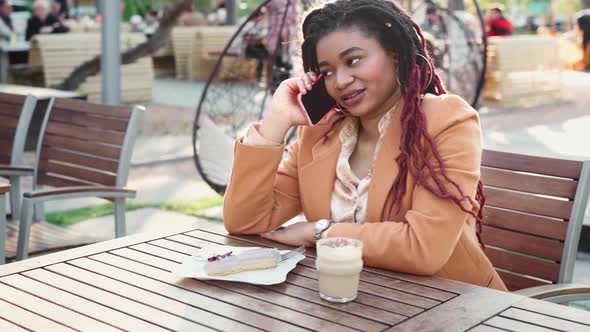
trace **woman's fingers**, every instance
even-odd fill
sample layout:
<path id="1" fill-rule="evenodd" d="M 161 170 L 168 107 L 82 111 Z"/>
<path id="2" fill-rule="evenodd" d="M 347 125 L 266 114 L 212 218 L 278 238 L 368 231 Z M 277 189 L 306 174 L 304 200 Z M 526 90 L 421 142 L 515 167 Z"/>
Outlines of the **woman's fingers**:
<path id="1" fill-rule="evenodd" d="M 331 109 L 320 123 L 322 124 L 326 124 L 330 122 L 333 117 L 338 114 L 338 110 L 337 112 L 336 109 Z"/>
<path id="2" fill-rule="evenodd" d="M 296 79 L 296 82 L 299 89 L 299 91 L 301 94 L 305 94 L 307 93 L 307 89 L 303 80 L 301 79 Z"/>
<path id="3" fill-rule="evenodd" d="M 318 77 L 314 72 L 308 72 L 308 76 L 311 78 L 311 82 L 313 82 L 317 81 Z"/>

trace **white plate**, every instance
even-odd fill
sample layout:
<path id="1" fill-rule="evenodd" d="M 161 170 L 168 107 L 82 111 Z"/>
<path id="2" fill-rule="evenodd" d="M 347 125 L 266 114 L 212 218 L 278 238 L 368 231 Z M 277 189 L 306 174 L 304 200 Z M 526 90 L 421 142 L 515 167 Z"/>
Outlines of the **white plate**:
<path id="1" fill-rule="evenodd" d="M 284 282 L 288 273 L 295 268 L 298 262 L 305 258 L 303 254 L 298 254 L 285 261 L 281 261 L 278 266 L 272 269 L 249 271 L 223 276 L 208 276 L 204 269 L 207 258 L 217 255 L 221 255 L 231 251 L 234 255 L 244 251 L 255 249 L 256 247 L 215 246 L 203 248 L 194 255 L 187 258 L 183 261 L 181 265 L 176 266 L 171 272 L 179 277 L 192 278 L 203 280 L 221 280 L 247 283 L 261 285 L 267 285 L 278 284 Z M 281 255 L 289 250 L 280 250 Z"/>

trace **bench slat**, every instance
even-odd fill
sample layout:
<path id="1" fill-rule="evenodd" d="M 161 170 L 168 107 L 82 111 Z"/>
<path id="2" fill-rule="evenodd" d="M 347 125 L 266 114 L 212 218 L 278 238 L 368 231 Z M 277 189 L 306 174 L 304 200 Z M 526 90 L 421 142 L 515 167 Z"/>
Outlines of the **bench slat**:
<path id="1" fill-rule="evenodd" d="M 578 184 L 575 180 L 538 176 L 497 169 L 482 167 L 481 172 L 482 179 L 485 185 L 524 192 L 554 196 L 572 199 L 575 197 L 576 189 Z"/>
<path id="2" fill-rule="evenodd" d="M 528 233 L 534 235 L 561 240 L 565 240 L 568 223 L 564 221 L 547 218 L 539 216 L 530 215 L 514 211 L 504 210 L 490 206 L 485 206 L 484 213 L 484 224 L 521 232 Z"/>
<path id="3" fill-rule="evenodd" d="M 496 151 L 484 150 L 482 158 L 482 166 L 492 167 L 502 169 L 546 175 L 574 179 L 579 179 L 582 167 L 582 162 L 569 160 L 530 156 L 518 155 Z"/>
<path id="4" fill-rule="evenodd" d="M 62 175 L 68 177 L 90 182 L 100 184 L 107 186 L 115 186 L 116 182 L 116 177 L 115 175 L 71 166 L 50 162 L 46 160 L 41 160 L 39 166 L 39 171 L 43 173 L 51 173 L 57 175 Z"/>
<path id="5" fill-rule="evenodd" d="M 527 256 L 520 255 L 515 253 L 500 250 L 487 246 L 484 251 L 492 263 L 494 267 L 526 275 L 532 276 L 554 282 L 558 281 L 560 266 L 559 264 L 542 260 Z"/>
<path id="6" fill-rule="evenodd" d="M 44 147 L 40 160 L 50 160 L 59 161 L 67 163 L 75 164 L 88 167 L 95 169 L 114 173 L 117 172 L 118 166 L 118 162 L 111 160 L 106 160 L 94 157 L 76 154 L 71 152 L 56 149 L 48 147 Z"/>
<path id="7" fill-rule="evenodd" d="M 513 192 L 489 187 L 484 187 L 484 193 L 486 197 L 486 205 L 498 207 L 523 212 L 535 214 L 568 220 L 570 216 L 573 202 L 542 197 L 517 192 Z"/>
<path id="8" fill-rule="evenodd" d="M 120 148 L 96 143 L 94 142 L 88 142 L 70 139 L 50 134 L 46 134 L 44 138 L 44 147 L 47 146 L 59 149 L 69 150 L 109 159 L 118 160 L 120 153 Z"/>
<path id="9" fill-rule="evenodd" d="M 482 239 L 485 245 L 489 245 L 540 257 L 549 259 L 560 262 L 563 248 L 563 242 L 555 240 L 546 239 L 539 237 L 514 232 L 484 225 L 482 231 Z"/>

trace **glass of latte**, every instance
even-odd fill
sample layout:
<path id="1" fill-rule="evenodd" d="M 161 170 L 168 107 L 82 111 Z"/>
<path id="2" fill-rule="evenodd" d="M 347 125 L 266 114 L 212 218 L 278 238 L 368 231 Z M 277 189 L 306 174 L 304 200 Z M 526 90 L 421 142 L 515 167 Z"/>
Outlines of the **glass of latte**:
<path id="1" fill-rule="evenodd" d="M 352 301 L 357 297 L 360 272 L 363 266 L 362 255 L 362 241 L 348 238 L 334 237 L 319 240 L 316 244 L 317 255 L 316 264 L 316 268 L 319 272 L 319 293 L 321 298 L 328 301 L 344 303 Z"/>

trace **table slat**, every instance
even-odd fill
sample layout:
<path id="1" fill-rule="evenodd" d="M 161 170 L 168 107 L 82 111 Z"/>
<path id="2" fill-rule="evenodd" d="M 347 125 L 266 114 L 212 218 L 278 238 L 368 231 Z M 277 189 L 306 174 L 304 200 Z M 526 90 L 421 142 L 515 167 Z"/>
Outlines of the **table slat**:
<path id="1" fill-rule="evenodd" d="M 192 285 L 191 290 L 207 296 L 211 296 L 221 300 L 249 310 L 274 317 L 294 325 L 308 329 L 326 331 L 353 331 L 344 326 L 321 320 L 308 314 L 302 313 L 267 302 L 258 300 L 245 295 L 230 291 L 193 279 L 183 279 L 179 278 L 181 283 L 185 285 Z M 113 254 L 167 271 L 169 272 L 175 264 L 169 261 L 131 249 L 119 249 L 112 252 Z"/>
<path id="2" fill-rule="evenodd" d="M 419 331 L 424 332 L 435 331 L 439 331 L 443 328 L 448 331 L 464 331 L 478 325 L 483 321 L 522 299 L 524 297 L 504 292 L 498 291 L 486 288 L 475 288 L 474 290 L 450 300 L 423 314 L 417 316 L 386 331 L 406 331 L 410 332 Z"/>
<path id="3" fill-rule="evenodd" d="M 13 304 L 0 299 L 0 317 L 27 329 L 36 331 L 41 330 L 47 330 L 65 332 L 76 331 L 72 329 L 24 309 Z"/>
<path id="4" fill-rule="evenodd" d="M 199 294 L 181 284 L 182 279 L 174 276 L 167 272 L 116 256 L 107 253 L 93 256 L 88 259 L 80 259 L 69 262 L 74 265 L 86 268 L 99 269 L 102 273 L 120 281 L 133 284 L 156 293 L 170 297 L 192 306 L 208 310 L 215 313 L 246 324 L 263 329 L 286 331 L 299 331 L 304 330 L 278 320 L 265 316 L 234 306 L 230 303 L 223 302 L 217 299 Z"/>
<path id="5" fill-rule="evenodd" d="M 143 304 L 125 298 L 116 294 L 113 294 L 59 275 L 50 271 L 39 269 L 25 272 L 24 275 L 36 280 L 75 294 L 79 296 L 98 303 L 104 305 L 159 326 L 166 330 L 189 331 L 199 330 L 208 331 L 213 329 L 208 329 L 204 326 L 198 325 L 184 319 L 161 311 Z"/>
<path id="6" fill-rule="evenodd" d="M 479 325 L 469 330 L 471 332 L 505 332 L 506 330 L 486 325 Z"/>
<path id="7" fill-rule="evenodd" d="M 1 318 L 0 319 L 0 331 L 13 332 L 30 331 Z"/>
<path id="8" fill-rule="evenodd" d="M 485 324 L 506 330 L 518 332 L 552 332 L 556 330 L 545 328 L 540 326 L 534 325 L 516 320 L 503 317 L 496 316 L 486 321 Z"/>
<path id="9" fill-rule="evenodd" d="M 511 308 L 499 314 L 500 316 L 542 326 L 553 329 L 572 331 L 590 331 L 590 326 L 577 323 L 562 319 L 541 314 L 520 309 L 516 308 Z"/>
<path id="10" fill-rule="evenodd" d="M 525 298 L 512 306 L 514 307 L 545 315 L 555 317 L 566 320 L 577 322 L 581 324 L 590 325 L 590 315 L 587 311 L 555 304 L 543 301 L 536 300 L 528 298 Z"/>
<path id="11" fill-rule="evenodd" d="M 214 329 L 227 330 L 254 331 L 260 331 L 260 330 L 223 317 L 218 316 L 206 311 L 197 308 L 191 307 L 167 297 L 165 297 L 113 279 L 99 274 L 66 264 L 58 264 L 47 267 L 48 270 L 81 282 L 90 284 L 97 288 L 114 294 L 118 294 L 127 298 L 188 320 L 193 322 L 197 325 L 188 324 L 186 325 L 199 330 L 202 324 Z"/>
<path id="12" fill-rule="evenodd" d="M 40 297 L 69 309 L 93 318 L 119 327 L 124 330 L 153 331 L 165 331 L 164 329 L 127 315 L 118 311 L 101 305 L 34 280 L 20 275 L 13 275 L 2 278 L 2 282 L 9 285 Z"/>
<path id="13" fill-rule="evenodd" d="M 17 303 L 22 306 L 33 312 L 58 323 L 72 328 L 77 330 L 86 329 L 91 329 L 103 331 L 122 331 L 122 330 L 82 315 L 40 298 L 4 284 L 0 284 L 0 298 L 11 303 Z"/>

